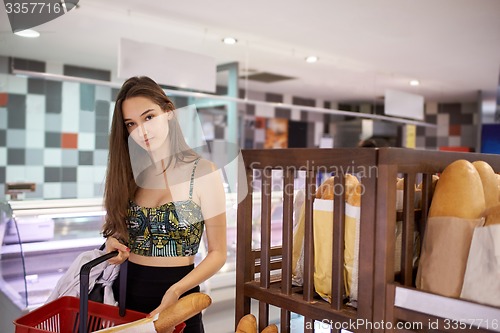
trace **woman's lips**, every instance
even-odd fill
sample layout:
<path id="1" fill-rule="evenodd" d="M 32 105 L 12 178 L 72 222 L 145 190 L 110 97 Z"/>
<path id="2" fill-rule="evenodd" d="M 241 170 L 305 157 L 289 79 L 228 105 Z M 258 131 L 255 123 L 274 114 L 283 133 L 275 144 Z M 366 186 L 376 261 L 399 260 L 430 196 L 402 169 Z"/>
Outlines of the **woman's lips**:
<path id="1" fill-rule="evenodd" d="M 154 137 L 149 137 L 151 138 L 146 138 L 145 137 L 144 142 L 146 145 L 147 146 L 149 147 L 150 143 L 153 138 Z"/>

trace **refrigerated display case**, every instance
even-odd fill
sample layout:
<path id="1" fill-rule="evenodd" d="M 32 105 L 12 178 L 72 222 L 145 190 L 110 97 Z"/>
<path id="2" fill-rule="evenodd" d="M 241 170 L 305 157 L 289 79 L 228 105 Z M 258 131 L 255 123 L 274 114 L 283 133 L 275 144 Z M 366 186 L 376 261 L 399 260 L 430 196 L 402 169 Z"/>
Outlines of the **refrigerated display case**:
<path id="1" fill-rule="evenodd" d="M 87 199 L 36 200 L 16 201 L 0 201 L 0 310 L 0 332 L 14 332 L 13 320 L 44 304 L 59 279 L 65 272 L 78 255 L 85 251 L 99 248 L 105 240 L 100 233 L 106 212 L 102 204 L 102 198 Z M 236 246 L 236 215 L 237 199 L 235 194 L 226 193 L 227 217 L 227 238 L 228 250 L 226 264 L 216 275 L 201 285 L 202 291 L 209 292 L 214 289 L 235 288 Z M 206 242 L 204 239 L 194 262 L 199 263 L 206 253 Z"/>
<path id="2" fill-rule="evenodd" d="M 77 256 L 82 252 L 100 247 L 105 241 L 100 233 L 105 213 L 102 204 L 102 199 L 68 199 L 64 200 L 17 201 L 0 202 L 0 307 L 2 308 L 0 324 L 0 332 L 14 332 L 12 320 L 37 307 L 44 304 L 57 282 Z"/>

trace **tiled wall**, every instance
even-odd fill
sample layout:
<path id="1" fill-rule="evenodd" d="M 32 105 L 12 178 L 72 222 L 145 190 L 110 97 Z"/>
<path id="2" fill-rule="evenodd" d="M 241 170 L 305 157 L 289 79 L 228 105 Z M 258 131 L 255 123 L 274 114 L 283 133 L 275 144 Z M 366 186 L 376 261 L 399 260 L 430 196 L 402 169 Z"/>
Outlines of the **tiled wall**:
<path id="1" fill-rule="evenodd" d="M 478 103 L 471 102 L 469 103 L 426 103 L 425 114 L 425 121 L 431 123 L 436 123 L 438 128 L 421 127 L 417 127 L 417 135 L 416 144 L 417 148 L 434 149 L 438 149 L 441 147 L 458 147 L 456 146 L 469 147 L 473 152 L 477 143 L 477 126 L 480 114 Z"/>
<path id="2" fill-rule="evenodd" d="M 264 130 L 255 128 L 255 122 L 256 118 L 282 118 L 294 121 L 307 122 L 307 130 L 305 134 L 307 137 L 307 147 L 318 147 L 321 138 L 325 132 L 325 123 L 329 123 L 332 116 L 322 113 L 296 109 L 249 104 L 240 106 L 245 114 L 245 140 L 244 148 L 264 148 L 265 135 L 259 132 Z M 254 100 L 314 107 L 332 108 L 337 104 L 319 99 L 305 98 L 285 94 L 283 95 L 279 94 L 255 92 L 248 92 L 246 96 L 249 100 Z M 244 97 L 244 92 L 240 90 L 240 97 Z"/>
<path id="3" fill-rule="evenodd" d="M 0 195 L 5 194 L 5 182 L 36 182 L 36 192 L 25 194 L 25 198 L 80 198 L 102 196 L 108 152 L 108 135 L 115 91 L 109 87 L 70 82 L 62 82 L 16 76 L 9 74 L 7 66 L 0 66 Z M 16 69 L 29 69 L 21 61 L 16 61 Z M 79 67 L 81 76 L 87 70 Z M 8 61 L 1 61 L 0 65 L 6 65 Z M 96 71 L 88 70 L 91 76 Z"/>
<path id="4" fill-rule="evenodd" d="M 36 192 L 26 194 L 26 198 L 81 198 L 102 196 L 108 152 L 108 135 L 112 111 L 117 90 L 109 87 L 70 82 L 61 82 L 15 76 L 8 73 L 11 66 L 9 59 L 0 56 L 0 196 L 4 196 L 5 182 L 36 182 Z M 417 127 L 417 148 L 436 149 L 441 146 L 475 146 L 478 109 L 476 103 L 450 104 L 426 103 L 426 121 L 438 123 L 438 129 Z M 331 128 L 328 124 L 340 121 L 350 121 L 346 117 L 330 115 L 298 109 L 240 104 L 239 108 L 245 115 L 244 148 L 260 148 L 264 142 L 263 136 L 256 136 L 251 124 L 257 117 L 270 118 L 283 118 L 307 123 L 307 147 L 318 147 L 321 136 Z M 244 95 L 247 99 L 364 112 L 361 104 L 338 105 L 334 102 L 288 95 L 274 94 L 250 91 Z M 111 72 L 66 65 L 60 67 L 60 74 L 104 80 L 109 80 Z M 15 68 L 43 72 L 46 68 L 44 62 L 16 59 Z M 188 101 L 176 102 L 177 107 L 183 107 Z M 380 114 L 380 109 L 370 111 Z"/>

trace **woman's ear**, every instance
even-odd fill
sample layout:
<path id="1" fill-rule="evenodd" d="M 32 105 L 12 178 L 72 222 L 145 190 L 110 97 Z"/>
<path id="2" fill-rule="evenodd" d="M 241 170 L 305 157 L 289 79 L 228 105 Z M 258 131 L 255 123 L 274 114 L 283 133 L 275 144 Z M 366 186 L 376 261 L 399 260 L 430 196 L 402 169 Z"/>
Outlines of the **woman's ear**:
<path id="1" fill-rule="evenodd" d="M 174 112 L 170 110 L 171 111 L 167 111 L 167 119 L 170 120 L 173 118 L 174 114 Z"/>

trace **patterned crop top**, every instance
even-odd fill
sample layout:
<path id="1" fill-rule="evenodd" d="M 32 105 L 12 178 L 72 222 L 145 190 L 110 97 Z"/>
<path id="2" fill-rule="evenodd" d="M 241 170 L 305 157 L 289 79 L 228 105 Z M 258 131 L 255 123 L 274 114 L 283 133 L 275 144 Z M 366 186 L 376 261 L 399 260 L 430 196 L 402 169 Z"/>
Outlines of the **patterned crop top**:
<path id="1" fill-rule="evenodd" d="M 132 253 L 144 256 L 161 257 L 191 256 L 197 253 L 204 230 L 204 222 L 201 207 L 192 200 L 195 169 L 199 161 L 199 157 L 195 162 L 191 176 L 189 194 L 189 200 L 169 202 L 154 208 L 142 207 L 130 200 L 127 216 L 127 223 L 129 234 L 129 247 Z"/>

